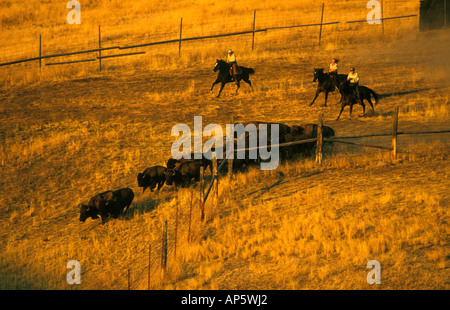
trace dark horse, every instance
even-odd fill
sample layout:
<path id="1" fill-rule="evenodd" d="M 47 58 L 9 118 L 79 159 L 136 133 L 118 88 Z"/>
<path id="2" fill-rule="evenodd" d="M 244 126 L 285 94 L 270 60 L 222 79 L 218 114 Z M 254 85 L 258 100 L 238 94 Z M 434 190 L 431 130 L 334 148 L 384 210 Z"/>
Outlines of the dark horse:
<path id="1" fill-rule="evenodd" d="M 216 97 L 219 97 L 226 83 L 233 82 L 232 77 L 230 73 L 230 65 L 226 61 L 222 60 L 217 60 L 214 68 L 214 72 L 217 72 L 219 70 L 218 76 L 216 80 L 212 85 L 211 92 L 213 91 L 213 88 L 216 84 L 221 83 L 221 87 L 219 93 Z M 245 67 L 239 66 L 240 73 L 236 76 L 235 82 L 237 86 L 236 93 L 240 87 L 240 81 L 243 80 L 247 83 L 252 87 L 251 81 L 249 79 L 249 75 L 255 73 L 254 69 Z"/>
<path id="2" fill-rule="evenodd" d="M 315 68 L 314 71 L 314 77 L 313 82 L 314 82 L 318 81 L 318 84 L 315 96 L 313 100 L 310 104 L 310 106 L 314 104 L 315 101 L 321 92 L 325 92 L 325 102 L 324 106 L 326 106 L 328 95 L 329 92 L 333 92 L 336 90 L 336 86 L 339 88 L 342 84 L 342 83 L 346 81 L 347 77 L 347 75 L 343 74 L 339 74 L 338 77 L 338 85 L 336 85 L 335 81 L 332 80 L 330 74 L 324 73 L 324 69 L 322 68 Z"/>
<path id="3" fill-rule="evenodd" d="M 364 100 L 367 100 L 374 111 L 374 107 L 371 98 L 371 94 L 375 100 L 375 104 L 378 104 L 379 97 L 377 93 L 369 88 L 364 86 L 359 86 L 360 90 L 360 97 L 361 101 L 357 103 L 356 96 L 354 90 L 350 85 L 349 81 L 345 81 L 340 87 L 339 91 L 340 91 L 342 97 L 341 100 L 341 109 L 339 114 L 336 120 L 338 120 L 341 115 L 343 111 L 344 107 L 348 105 L 350 108 L 350 117 L 351 117 L 353 105 L 358 103 L 362 106 L 363 110 L 362 116 L 366 115 L 365 114 L 365 107 Z"/>

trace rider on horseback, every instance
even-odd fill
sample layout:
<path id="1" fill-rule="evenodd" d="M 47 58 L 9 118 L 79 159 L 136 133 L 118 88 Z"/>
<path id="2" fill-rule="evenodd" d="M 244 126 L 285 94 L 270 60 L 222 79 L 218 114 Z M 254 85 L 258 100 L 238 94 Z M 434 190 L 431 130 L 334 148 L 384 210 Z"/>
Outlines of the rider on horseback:
<path id="1" fill-rule="evenodd" d="M 236 57 L 234 53 L 230 48 L 228 51 L 227 59 L 227 63 L 231 64 L 230 65 L 230 74 L 232 77 L 232 79 L 234 79 L 238 73 L 237 72 L 237 62 Z"/>
<path id="2" fill-rule="evenodd" d="M 361 102 L 360 98 L 359 79 L 360 81 L 359 74 L 354 70 L 356 69 L 352 67 L 350 70 L 350 73 L 348 74 L 347 79 L 349 82 L 352 89 L 356 94 L 356 98 L 357 102 Z"/>
<path id="3" fill-rule="evenodd" d="M 337 73 L 338 67 L 338 60 L 335 58 L 333 58 L 329 68 L 328 74 L 329 73 L 331 79 L 335 85 L 337 91 L 338 89 L 338 71 Z"/>

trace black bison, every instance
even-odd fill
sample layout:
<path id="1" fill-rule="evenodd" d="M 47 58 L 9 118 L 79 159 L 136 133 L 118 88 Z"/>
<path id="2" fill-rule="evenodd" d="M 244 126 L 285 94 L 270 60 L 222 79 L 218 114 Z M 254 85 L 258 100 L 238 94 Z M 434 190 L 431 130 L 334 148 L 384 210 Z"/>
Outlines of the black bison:
<path id="1" fill-rule="evenodd" d="M 166 163 L 167 169 L 174 169 L 177 164 L 183 162 L 189 162 L 194 160 L 199 161 L 201 162 L 201 166 L 203 166 L 206 171 L 207 166 L 208 168 L 209 166 L 212 173 L 212 161 L 204 157 L 202 153 L 202 159 L 195 159 L 194 154 L 195 153 L 191 153 L 191 159 L 187 159 L 183 158 L 179 159 L 170 158 Z"/>
<path id="2" fill-rule="evenodd" d="M 102 219 L 102 224 L 104 224 L 111 214 L 112 218 L 116 218 L 123 213 L 127 211 L 131 203 L 134 198 L 134 192 L 129 188 L 124 188 L 113 191 L 106 191 L 96 195 L 92 197 L 89 201 L 87 205 L 83 204 L 79 204 L 80 212 L 80 221 L 85 222 L 87 218 L 91 217 L 92 219 L 96 219 L 100 216 Z"/>
<path id="3" fill-rule="evenodd" d="M 153 192 L 154 187 L 158 186 L 156 190 L 160 190 L 163 185 L 164 185 L 165 181 L 165 172 L 166 168 L 162 166 L 155 166 L 145 169 L 143 173 L 138 173 L 137 179 L 138 183 L 138 187 L 143 187 L 143 192 L 145 192 L 146 188 L 151 188 L 149 189 Z"/>
<path id="4" fill-rule="evenodd" d="M 254 121 L 250 121 L 242 124 L 247 130 L 240 134 L 236 131 L 234 143 L 235 151 L 233 163 L 233 169 L 239 170 L 250 165 L 258 163 L 261 159 L 259 157 L 260 152 L 257 150 L 245 151 L 245 159 L 238 159 L 236 150 L 241 147 L 240 143 L 242 143 L 244 138 L 246 148 L 250 148 L 254 145 L 261 146 L 260 142 L 261 138 L 261 125 L 267 125 L 265 134 L 266 136 L 266 146 L 270 148 L 270 146 L 272 143 L 271 139 L 272 135 L 272 125 L 278 125 L 278 141 L 276 144 L 280 143 L 284 143 L 285 136 L 291 131 L 291 127 L 283 123 L 269 122 Z M 254 137 L 248 130 L 252 129 L 250 125 L 254 125 L 256 130 L 256 134 Z M 257 140 L 249 143 L 251 138 Z M 224 156 L 226 153 L 224 151 Z"/>
<path id="5" fill-rule="evenodd" d="M 262 125 L 267 125 L 267 134 L 268 144 L 270 143 L 271 131 L 272 127 L 271 124 L 278 125 L 279 135 L 279 142 L 282 143 L 284 142 L 283 139 L 284 136 L 291 131 L 290 125 L 289 127 L 288 125 L 281 123 L 269 122 L 251 121 L 243 124 L 245 127 L 250 124 L 256 125 L 255 126 L 259 134 L 261 124 Z M 248 132 L 246 132 L 246 138 L 249 136 Z"/>
<path id="6" fill-rule="evenodd" d="M 302 140 L 317 138 L 317 134 L 318 124 L 304 124 L 302 125 L 291 126 L 291 131 L 285 134 L 284 139 L 283 137 L 284 142 L 292 142 Z M 317 142 L 312 142 L 290 146 L 283 148 L 283 154 L 289 157 L 294 154 L 310 154 Z M 322 126 L 322 133 L 323 137 L 330 137 L 335 136 L 335 132 L 332 128 L 327 126 Z"/>
<path id="7" fill-rule="evenodd" d="M 188 160 L 177 162 L 173 168 L 167 168 L 165 172 L 166 182 L 167 185 L 173 185 L 177 187 L 181 185 L 181 187 L 187 187 L 190 183 L 193 178 L 198 182 L 200 178 L 200 168 L 203 165 L 202 160 Z"/>

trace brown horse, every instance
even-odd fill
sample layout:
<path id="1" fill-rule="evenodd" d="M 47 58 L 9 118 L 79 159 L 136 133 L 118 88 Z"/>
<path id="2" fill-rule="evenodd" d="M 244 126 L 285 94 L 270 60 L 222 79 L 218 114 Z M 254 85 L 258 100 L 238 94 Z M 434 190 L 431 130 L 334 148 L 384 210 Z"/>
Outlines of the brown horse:
<path id="1" fill-rule="evenodd" d="M 329 74 L 324 73 L 324 69 L 322 68 L 315 68 L 314 71 L 314 77 L 313 82 L 319 81 L 318 82 L 316 93 L 315 96 L 313 100 L 310 104 L 310 106 L 314 104 L 315 101 L 321 92 L 325 92 L 325 102 L 324 107 L 327 103 L 328 93 L 336 91 L 336 87 L 339 88 L 342 84 L 342 83 L 346 81 L 347 76 L 343 74 L 341 74 L 337 75 L 338 83 L 337 87 L 336 84 Z"/>
<path id="2" fill-rule="evenodd" d="M 217 96 L 219 97 L 226 83 L 233 82 L 232 77 L 230 73 L 230 64 L 223 60 L 217 60 L 215 66 L 213 70 L 215 72 L 219 71 L 217 78 L 213 84 L 212 83 L 211 92 L 213 92 L 213 89 L 216 84 L 221 83 L 221 87 Z M 255 69 L 239 66 L 239 68 L 242 72 L 238 74 L 234 80 L 237 86 L 236 93 L 237 93 L 240 87 L 240 81 L 243 80 L 252 87 L 251 81 L 249 80 L 249 76 L 255 73 Z"/>

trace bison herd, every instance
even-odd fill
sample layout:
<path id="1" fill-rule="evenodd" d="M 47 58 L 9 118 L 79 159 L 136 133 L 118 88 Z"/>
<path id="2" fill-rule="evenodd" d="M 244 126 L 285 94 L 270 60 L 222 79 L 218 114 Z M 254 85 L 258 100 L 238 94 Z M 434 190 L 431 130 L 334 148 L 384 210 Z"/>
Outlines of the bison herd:
<path id="1" fill-rule="evenodd" d="M 153 190 L 160 190 L 164 184 L 176 187 L 188 187 L 192 182 L 192 178 L 197 183 L 200 179 L 201 166 L 206 170 L 209 166 L 212 172 L 212 161 L 203 157 L 202 159 L 181 159 L 177 160 L 173 158 L 168 159 L 166 167 L 157 165 L 152 167 L 146 168 L 142 173 L 138 173 L 137 178 L 138 187 L 142 187 L 144 192 L 148 187 L 153 193 Z M 110 216 L 116 218 L 125 213 L 131 204 L 134 197 L 133 191 L 129 188 L 123 188 L 113 191 L 109 190 L 98 194 L 92 197 L 87 204 L 80 204 L 80 221 L 84 222 L 88 218 L 96 219 L 100 216 L 104 224 Z M 316 124 L 307 124 L 292 126 L 279 123 L 279 144 L 284 143 L 316 138 L 318 125 Z M 316 143 L 312 142 L 310 143 L 299 144 L 280 147 L 280 159 L 285 160 L 293 157 L 299 154 L 310 154 Z M 237 159 L 236 152 L 233 161 L 233 170 L 240 170 L 258 162 L 261 159 L 249 159 L 248 153 L 246 153 L 245 159 Z M 335 132 L 331 127 L 323 126 L 322 131 L 323 137 L 330 137 L 335 136 Z M 254 124 L 259 131 L 259 124 L 269 124 L 260 122 L 247 122 L 242 125 Z"/>

